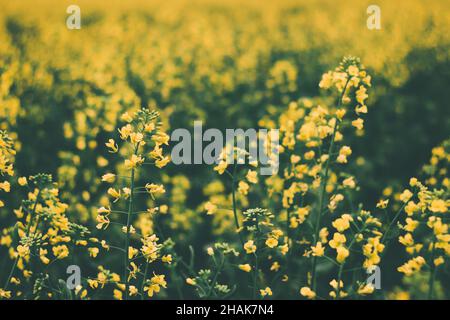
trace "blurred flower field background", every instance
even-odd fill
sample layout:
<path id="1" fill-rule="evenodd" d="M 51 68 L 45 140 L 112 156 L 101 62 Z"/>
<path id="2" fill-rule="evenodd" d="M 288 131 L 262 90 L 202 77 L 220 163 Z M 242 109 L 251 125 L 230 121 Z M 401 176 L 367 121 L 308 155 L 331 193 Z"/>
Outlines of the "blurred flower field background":
<path id="1" fill-rule="evenodd" d="M 450 298 L 449 178 L 450 140 L 450 49 L 450 2 L 436 0 L 378 1 L 220 1 L 204 0 L 182 1 L 0 1 L 0 218 L 0 299 L 162 299 L 166 298 L 399 299 Z M 280 170 L 275 177 L 257 176 L 255 168 L 237 168 L 230 177 L 219 168 L 206 165 L 176 165 L 166 162 L 171 147 L 166 135 L 176 128 L 192 129 L 194 120 L 201 120 L 207 128 L 281 128 Z M 64 286 L 68 265 L 80 266 L 83 282 L 72 291 Z M 368 30 L 366 9 L 371 3 L 381 7 L 381 30 Z M 66 8 L 73 3 L 81 8 L 81 30 L 68 30 Z M 381 269 L 381 290 L 365 287 L 366 269 L 375 264 Z M 148 166 L 139 160 L 140 150 L 156 162 Z M 137 192 L 127 177 L 136 170 Z"/>

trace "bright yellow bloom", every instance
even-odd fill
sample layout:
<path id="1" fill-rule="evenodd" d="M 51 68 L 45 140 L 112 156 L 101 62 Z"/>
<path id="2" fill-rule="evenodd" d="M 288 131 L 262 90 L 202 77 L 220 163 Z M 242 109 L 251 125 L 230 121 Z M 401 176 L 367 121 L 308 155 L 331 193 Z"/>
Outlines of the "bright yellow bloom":
<path id="1" fill-rule="evenodd" d="M 168 254 L 170 255 L 165 255 L 161 258 L 162 262 L 169 264 L 173 263 L 172 262 L 172 255 Z"/>
<path id="2" fill-rule="evenodd" d="M 437 212 L 442 213 L 446 213 L 447 211 L 447 207 L 448 207 L 445 201 L 441 199 L 435 199 L 434 201 L 433 199 L 429 207 L 430 211 L 437 213 Z"/>
<path id="3" fill-rule="evenodd" d="M 364 120 L 360 118 L 357 119 L 352 121 L 352 126 L 353 126 L 359 130 L 363 130 Z"/>
<path id="4" fill-rule="evenodd" d="M 257 172 L 253 170 L 249 170 L 246 176 L 246 178 L 249 182 L 254 184 L 258 183 L 258 181 Z"/>
<path id="5" fill-rule="evenodd" d="M 141 156 L 133 154 L 130 159 L 126 159 L 124 163 L 125 168 L 129 170 L 134 169 L 141 165 L 144 161 L 144 160 Z"/>
<path id="6" fill-rule="evenodd" d="M 272 296 L 272 293 L 273 295 L 271 288 L 269 287 L 264 288 L 266 289 L 260 289 L 260 293 L 262 297 L 268 296 Z"/>
<path id="7" fill-rule="evenodd" d="M 153 184 L 146 184 L 145 187 L 150 194 L 163 194 L 165 193 L 165 189 L 163 185 L 159 185 L 155 184 L 151 183 Z"/>
<path id="8" fill-rule="evenodd" d="M 322 245 L 322 242 L 319 242 L 315 245 L 317 246 L 311 246 L 312 251 L 312 255 L 320 257 L 324 255 L 325 249 Z"/>
<path id="9" fill-rule="evenodd" d="M 111 173 L 108 173 L 102 176 L 102 181 L 104 182 L 113 183 L 115 180 L 116 175 L 115 177 L 115 175 Z"/>
<path id="10" fill-rule="evenodd" d="M 402 193 L 399 198 L 401 201 L 405 203 L 409 201 L 407 200 L 410 200 L 413 195 L 413 194 L 410 190 L 406 189 L 402 192 Z"/>
<path id="11" fill-rule="evenodd" d="M 255 246 L 257 245 L 255 245 L 253 240 L 251 240 L 247 241 L 244 245 L 244 249 L 248 255 L 249 254 L 256 252 L 257 247 Z"/>
<path id="12" fill-rule="evenodd" d="M 105 145 L 109 148 L 109 152 L 114 153 L 118 152 L 118 147 L 114 140 L 113 139 L 109 139 L 107 143 Z"/>
<path id="13" fill-rule="evenodd" d="M 214 214 L 217 210 L 217 206 L 211 202 L 209 200 L 205 205 L 204 207 L 207 212 L 208 215 Z"/>
<path id="14" fill-rule="evenodd" d="M 27 185 L 28 181 L 27 183 L 27 178 L 25 177 L 19 177 L 18 179 L 18 183 L 20 186 L 24 186 Z"/>
<path id="15" fill-rule="evenodd" d="M 99 249 L 95 247 L 91 247 L 93 248 L 88 248 L 88 250 L 90 257 L 94 257 L 93 258 L 97 257 L 98 253 L 99 253 Z"/>
<path id="16" fill-rule="evenodd" d="M 310 287 L 302 287 L 300 290 L 300 294 L 303 296 L 308 298 L 309 299 L 314 299 L 316 297 L 316 293 L 309 288 Z"/>
<path id="17" fill-rule="evenodd" d="M 349 255 L 349 250 L 343 246 L 341 246 L 336 248 L 337 254 L 337 255 L 336 259 L 338 263 L 343 263 Z"/>
<path id="18" fill-rule="evenodd" d="M 243 195 L 247 195 L 249 190 L 249 185 L 244 181 L 240 181 L 238 185 L 238 192 L 242 194 Z"/>
<path id="19" fill-rule="evenodd" d="M 252 269 L 250 265 L 248 264 L 241 264 L 237 267 L 239 267 L 239 269 L 245 272 L 250 272 Z"/>
<path id="20" fill-rule="evenodd" d="M 270 237 L 266 240 L 265 244 L 270 248 L 273 248 L 277 246 L 278 244 L 278 240 L 276 238 Z"/>

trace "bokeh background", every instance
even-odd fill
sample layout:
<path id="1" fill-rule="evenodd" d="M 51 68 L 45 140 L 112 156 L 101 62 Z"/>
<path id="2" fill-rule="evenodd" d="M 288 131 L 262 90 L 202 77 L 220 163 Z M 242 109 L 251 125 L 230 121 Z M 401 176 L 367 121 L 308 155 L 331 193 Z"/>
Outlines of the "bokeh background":
<path id="1" fill-rule="evenodd" d="M 7 130 L 16 141 L 17 157 L 14 165 L 19 176 L 42 172 L 51 173 L 59 183 L 63 200 L 70 204 L 70 217 L 94 229 L 96 210 L 105 200 L 105 186 L 100 183 L 100 176 L 117 165 L 104 146 L 104 141 L 112 135 L 121 113 L 134 107 L 158 107 L 167 129 L 192 127 L 194 120 L 203 120 L 206 127 L 225 128 L 258 128 L 261 119 L 274 118 L 286 108 L 290 101 L 320 95 L 318 85 L 322 73 L 332 68 L 346 55 L 359 56 L 373 78 L 364 136 L 351 142 L 356 160 L 350 169 L 359 179 L 362 203 L 375 204 L 385 187 L 405 185 L 410 177 L 416 175 L 429 158 L 431 149 L 450 136 L 450 60 L 450 2 L 439 0 L 315 1 L 299 0 L 285 1 L 237 0 L 89 1 L 0 1 L 0 128 Z M 167 191 L 164 201 L 170 206 L 162 225 L 164 230 L 172 230 L 179 252 L 186 252 L 189 244 L 201 252 L 219 233 L 226 239 L 227 233 L 205 216 L 202 205 L 211 193 L 223 187 L 212 169 L 202 165 L 192 166 L 169 166 L 160 172 L 149 172 L 147 176 L 164 181 Z M 15 223 L 13 212 L 23 195 L 13 191 L 5 200 L 6 206 L 0 210 L 0 227 Z M 66 26 L 66 8 L 72 3 L 81 6 L 82 30 L 69 30 Z M 381 30 L 368 30 L 366 9 L 372 3 L 381 7 Z M 392 288 L 400 282 L 400 275 L 387 275 L 385 285 Z M 402 257 L 390 255 L 392 265 L 399 265 Z M 114 265 L 114 257 L 104 257 L 104 264 Z M 96 268 L 85 260 L 85 268 Z M 0 265 L 10 263 L 2 257 Z M 0 248 L 1 257 L 7 253 Z"/>

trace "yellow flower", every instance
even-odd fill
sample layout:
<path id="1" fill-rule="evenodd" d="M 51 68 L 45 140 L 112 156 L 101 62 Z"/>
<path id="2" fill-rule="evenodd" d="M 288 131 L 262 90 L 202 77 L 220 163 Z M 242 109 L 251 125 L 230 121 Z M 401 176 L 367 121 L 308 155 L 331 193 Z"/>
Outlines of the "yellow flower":
<path id="1" fill-rule="evenodd" d="M 429 207 L 430 211 L 434 212 L 438 212 L 443 213 L 447 212 L 447 205 L 445 201 L 440 199 L 435 199 L 434 201 L 433 199 Z"/>
<path id="2" fill-rule="evenodd" d="M 351 148 L 347 146 L 342 146 L 340 150 L 337 158 L 337 162 L 340 163 L 347 163 L 347 157 L 352 154 L 352 152 Z"/>
<path id="3" fill-rule="evenodd" d="M 434 261 L 433 261 L 435 266 L 438 266 L 444 263 L 445 262 L 443 257 L 441 256 L 437 257 L 439 258 L 434 259 Z"/>
<path id="4" fill-rule="evenodd" d="M 109 152 L 114 153 L 118 152 L 118 147 L 114 140 L 113 139 L 109 139 L 107 143 L 105 145 L 109 148 Z"/>
<path id="5" fill-rule="evenodd" d="M 354 220 L 351 217 L 351 215 L 349 219 L 348 217 L 343 215 L 342 217 L 337 219 L 332 222 L 333 227 L 339 232 L 342 232 L 346 230 L 350 227 L 350 221 Z"/>
<path id="6" fill-rule="evenodd" d="M 406 225 L 404 226 L 404 230 L 408 232 L 412 232 L 418 227 L 419 223 L 419 221 L 414 220 L 408 217 L 405 221 L 406 221 Z"/>
<path id="7" fill-rule="evenodd" d="M 274 262 L 273 263 L 270 268 L 271 271 L 273 271 L 277 272 L 280 268 L 280 264 L 276 261 Z"/>
<path id="8" fill-rule="evenodd" d="M 187 278 L 186 281 L 186 283 L 193 286 L 196 285 L 196 281 L 195 280 L 191 278 Z"/>
<path id="9" fill-rule="evenodd" d="M 272 237 L 269 237 L 265 242 L 265 243 L 269 248 L 273 248 L 277 246 L 278 244 L 278 240 Z"/>
<path id="10" fill-rule="evenodd" d="M 413 195 L 413 194 L 410 190 L 406 189 L 402 192 L 402 193 L 399 198 L 402 202 L 406 203 Z"/>
<path id="11" fill-rule="evenodd" d="M 327 242 L 327 238 L 329 234 L 328 229 L 326 227 L 322 228 L 319 232 L 319 236 L 320 240 L 322 243 L 326 243 Z"/>
<path id="12" fill-rule="evenodd" d="M 346 243 L 346 236 L 342 234 L 337 232 L 333 234 L 333 239 L 329 241 L 329 243 L 330 247 L 335 249 L 341 246 Z"/>
<path id="13" fill-rule="evenodd" d="M 162 168 L 166 166 L 170 161 L 170 157 L 166 156 L 167 157 L 163 157 L 155 161 L 155 166 L 159 168 Z"/>
<path id="14" fill-rule="evenodd" d="M 148 193 L 153 194 L 163 194 L 165 193 L 165 189 L 163 185 L 159 185 L 155 184 L 151 183 L 153 184 L 146 184 L 145 187 Z"/>
<path id="15" fill-rule="evenodd" d="M 148 296 L 151 297 L 156 293 L 160 292 L 160 289 L 161 287 L 166 288 L 167 281 L 166 283 L 165 279 L 165 276 L 163 275 L 154 275 L 150 280 L 150 285 L 144 287 L 144 291 L 147 291 Z"/>
<path id="16" fill-rule="evenodd" d="M 413 215 L 416 212 L 420 209 L 420 207 L 412 201 L 409 201 L 405 207 L 405 211 L 408 215 L 409 216 Z"/>
<path id="17" fill-rule="evenodd" d="M 358 289 L 358 294 L 363 295 L 368 295 L 373 293 L 375 288 L 374 287 L 373 285 L 369 284 L 364 284 L 366 285 L 361 285 Z"/>
<path id="18" fill-rule="evenodd" d="M 324 255 L 324 247 L 323 247 L 321 242 L 319 242 L 315 245 L 317 246 L 311 246 L 312 251 L 312 255 L 320 257 Z"/>
<path id="19" fill-rule="evenodd" d="M 115 175 L 111 173 L 108 173 L 102 176 L 102 181 L 104 182 L 113 183 L 115 180 Z"/>
<path id="20" fill-rule="evenodd" d="M 123 296 L 122 291 L 118 290 L 119 289 L 114 289 L 113 291 L 113 295 L 116 300 L 122 300 L 123 298 Z"/>
<path id="21" fill-rule="evenodd" d="M 90 285 L 91 289 L 95 289 L 98 288 L 98 281 L 93 279 L 89 279 L 87 280 L 89 287 Z"/>
<path id="22" fill-rule="evenodd" d="M 146 124 L 145 123 L 144 130 L 146 132 L 150 132 L 154 130 L 156 128 L 155 123 L 151 122 Z"/>
<path id="23" fill-rule="evenodd" d="M 257 247 L 255 246 L 257 245 L 255 245 L 253 240 L 251 240 L 247 241 L 244 245 L 244 249 L 248 255 L 249 254 L 256 252 Z"/>
<path id="24" fill-rule="evenodd" d="M 247 195 L 249 190 L 249 185 L 244 181 L 240 181 L 238 185 L 238 192 L 242 194 L 243 195 Z"/>
<path id="25" fill-rule="evenodd" d="M 120 190 L 117 190 L 113 188 L 109 188 L 107 192 L 110 196 L 114 198 L 114 202 L 117 202 L 120 198 L 121 195 Z"/>
<path id="26" fill-rule="evenodd" d="M 45 264 L 49 264 L 50 262 L 50 261 L 46 256 L 46 255 L 48 252 L 48 250 L 46 249 L 40 248 L 39 251 L 39 257 L 42 263 Z"/>
<path id="27" fill-rule="evenodd" d="M 52 248 L 52 250 L 54 255 L 57 259 L 61 259 L 65 258 L 69 256 L 69 250 L 67 246 L 65 245 L 59 245 Z"/>
<path id="28" fill-rule="evenodd" d="M 336 117 L 340 120 L 342 120 L 346 113 L 346 110 L 344 109 L 338 109 L 336 112 Z"/>
<path id="29" fill-rule="evenodd" d="M 300 294 L 305 297 L 309 299 L 314 299 L 316 297 L 316 293 L 313 291 L 308 287 L 302 287 L 300 290 Z"/>
<path id="30" fill-rule="evenodd" d="M 349 250 L 343 246 L 341 246 L 336 248 L 337 253 L 337 257 L 336 259 L 338 263 L 343 263 L 349 255 Z"/>
<path id="31" fill-rule="evenodd" d="M 25 257 L 29 255 L 30 251 L 30 249 L 28 245 L 18 245 L 17 248 L 18 255 L 21 257 Z"/>
<path id="32" fill-rule="evenodd" d="M 138 294 L 138 290 L 135 286 L 131 285 L 129 287 L 129 295 L 132 296 L 136 296 Z"/>
<path id="33" fill-rule="evenodd" d="M 249 182 L 254 184 L 258 183 L 258 181 L 257 172 L 253 170 L 249 170 L 246 176 L 246 178 Z"/>
<path id="34" fill-rule="evenodd" d="M 364 100 L 369 96 L 366 94 L 367 90 L 364 86 L 360 86 L 358 90 L 356 92 L 356 100 L 362 105 L 364 104 Z"/>
<path id="35" fill-rule="evenodd" d="M 139 250 L 130 246 L 129 247 L 128 253 L 128 257 L 130 260 L 134 257 L 139 253 Z"/>
<path id="36" fill-rule="evenodd" d="M 130 142 L 134 144 L 136 144 L 140 143 L 140 145 L 144 145 L 143 138 L 144 138 L 143 134 L 138 132 L 139 133 L 133 132 L 130 135 Z"/>
<path id="37" fill-rule="evenodd" d="M 248 264 L 241 264 L 237 267 L 245 272 L 250 272 L 252 269 L 250 265 Z"/>
<path id="38" fill-rule="evenodd" d="M 207 212 L 208 215 L 214 214 L 217 210 L 217 206 L 211 202 L 209 200 L 205 205 L 204 207 Z"/>
<path id="39" fill-rule="evenodd" d="M 133 130 L 132 126 L 129 124 L 128 124 L 119 129 L 118 130 L 120 134 L 120 138 L 123 140 L 125 140 L 129 137 Z M 111 141 L 112 139 L 108 140 Z"/>
<path id="40" fill-rule="evenodd" d="M 360 118 L 357 119 L 352 121 L 352 126 L 353 126 L 359 130 L 363 130 L 364 120 Z"/>
<path id="41" fill-rule="evenodd" d="M 354 177 L 350 177 L 346 179 L 343 182 L 343 186 L 350 187 L 348 188 L 354 189 L 356 187 L 356 183 L 354 179 Z"/>
<path id="42" fill-rule="evenodd" d="M 332 279 L 334 280 L 330 281 L 329 285 L 334 289 L 337 290 L 338 288 L 338 281 L 336 279 Z M 343 288 L 343 284 L 344 285 L 342 280 L 340 281 L 339 282 L 339 288 Z"/>
<path id="43" fill-rule="evenodd" d="M 260 293 L 262 297 L 268 296 L 272 296 L 272 293 L 273 295 L 271 288 L 269 287 L 264 288 L 266 289 L 260 289 Z"/>
<path id="44" fill-rule="evenodd" d="M 379 208 L 383 209 L 386 208 L 389 202 L 389 199 L 385 200 L 379 199 L 381 200 L 377 203 L 376 207 Z"/>
<path id="45" fill-rule="evenodd" d="M 11 291 L 7 291 L 1 288 L 0 289 L 0 298 L 9 299 L 11 298 Z"/>
<path id="46" fill-rule="evenodd" d="M 368 109 L 366 105 L 361 105 L 363 106 L 359 106 L 355 108 L 355 112 L 358 114 L 362 113 L 366 114 L 364 113 L 368 113 Z"/>
<path id="47" fill-rule="evenodd" d="M 121 120 L 127 122 L 132 122 L 133 120 L 133 118 L 128 114 L 130 113 L 126 112 L 121 115 Z"/>
<path id="48" fill-rule="evenodd" d="M 398 271 L 403 273 L 407 276 L 410 276 L 415 273 L 421 270 L 422 266 L 426 263 L 424 258 L 420 256 L 418 256 L 410 260 L 401 266 L 397 268 Z"/>
<path id="49" fill-rule="evenodd" d="M 158 132 L 158 133 L 152 136 L 152 140 L 156 142 L 156 143 L 161 145 L 163 144 L 168 145 L 168 142 L 170 138 L 166 133 L 162 132 Z"/>
<path id="50" fill-rule="evenodd" d="M 4 181 L 6 182 L 0 183 L 0 189 L 2 189 L 6 192 L 10 192 L 10 183 L 8 181 Z"/>
<path id="51" fill-rule="evenodd" d="M 144 161 L 144 160 L 141 156 L 133 154 L 130 159 L 126 159 L 124 163 L 126 169 L 130 170 L 135 168 L 142 164 Z"/>
<path id="52" fill-rule="evenodd" d="M 19 177 L 18 179 L 18 183 L 20 186 L 24 186 L 27 185 L 28 181 L 27 183 L 27 178 L 25 177 Z"/>
<path id="53" fill-rule="evenodd" d="M 172 262 L 172 257 L 169 253 L 169 255 L 165 255 L 161 258 L 162 262 L 169 264 L 173 263 Z"/>
<path id="54" fill-rule="evenodd" d="M 91 247 L 93 248 L 88 248 L 88 250 L 90 257 L 94 257 L 93 258 L 97 257 L 98 253 L 99 253 L 99 249 L 95 247 Z"/>
<path id="55" fill-rule="evenodd" d="M 412 188 L 413 187 L 417 185 L 418 181 L 418 179 L 414 177 L 412 177 L 411 179 L 410 177 L 409 184 Z"/>
<path id="56" fill-rule="evenodd" d="M 214 170 L 218 172 L 220 175 L 224 173 L 227 168 L 228 165 L 226 161 L 220 161 L 218 165 L 215 168 L 214 166 Z"/>
<path id="57" fill-rule="evenodd" d="M 301 157 L 297 155 L 291 155 L 290 160 L 291 163 L 293 164 L 297 164 L 301 159 Z"/>

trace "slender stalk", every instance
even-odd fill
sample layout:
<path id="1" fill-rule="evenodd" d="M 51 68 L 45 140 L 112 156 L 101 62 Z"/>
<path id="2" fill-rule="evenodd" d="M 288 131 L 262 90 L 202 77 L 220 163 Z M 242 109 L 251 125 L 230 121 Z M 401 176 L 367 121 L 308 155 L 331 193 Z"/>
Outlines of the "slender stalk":
<path id="1" fill-rule="evenodd" d="M 255 260 L 254 264 L 253 279 L 253 300 L 256 300 L 257 294 L 258 285 L 257 287 L 258 274 L 258 257 L 255 251 L 254 256 Z"/>
<path id="2" fill-rule="evenodd" d="M 215 284 L 216 284 L 217 280 L 217 279 L 219 275 L 222 270 L 225 260 L 225 258 L 223 254 L 222 253 L 221 260 L 219 266 L 218 266 L 212 281 L 208 291 L 207 297 L 205 298 L 209 298 L 213 292 Z"/>
<path id="3" fill-rule="evenodd" d="M 393 219 L 388 226 L 388 227 L 381 240 L 381 243 L 385 244 L 384 240 L 385 241 L 390 230 L 394 224 L 398 219 L 400 215 L 405 207 L 407 203 L 405 202 L 398 211 L 395 215 Z"/>
<path id="4" fill-rule="evenodd" d="M 258 258 L 257 251 L 255 251 L 254 254 L 254 261 L 253 280 L 253 299 L 256 300 L 258 287 L 258 267 L 259 269 L 258 262 Z M 257 249 L 255 250 L 259 250 L 259 244 L 260 234 L 259 223 L 258 214 L 255 215 L 256 229 L 256 245 Z"/>
<path id="5" fill-rule="evenodd" d="M 141 300 L 144 300 L 144 287 L 147 276 L 148 269 L 149 263 L 150 262 L 146 261 L 146 264 L 144 273 L 141 286 Z"/>
<path id="6" fill-rule="evenodd" d="M 321 182 L 322 186 L 319 199 L 319 209 L 317 213 L 315 229 L 314 240 L 316 243 L 319 235 L 321 218 L 323 210 L 324 205 L 324 201 L 328 177 L 331 158 L 331 154 L 333 153 L 335 142 L 336 133 L 339 127 L 339 122 L 337 118 L 335 119 L 332 136 L 328 151 L 328 158 L 326 162 L 324 174 Z M 313 291 L 316 291 L 316 277 L 317 257 L 313 257 L 312 268 L 312 285 Z M 338 101 L 338 109 L 342 102 L 343 98 L 345 94 L 350 78 L 349 76 Z"/>
<path id="7" fill-rule="evenodd" d="M 236 193 L 236 177 L 235 179 L 236 173 L 236 164 L 234 164 L 233 172 L 232 177 L 232 195 L 233 211 L 235 223 L 235 227 L 238 234 L 242 247 L 244 244 L 241 233 L 240 232 L 240 226 L 237 212 Z"/>
<path id="8" fill-rule="evenodd" d="M 432 246 L 431 259 L 430 263 L 431 269 L 430 274 L 429 281 L 428 300 L 432 300 L 433 299 L 434 287 L 434 282 L 435 278 L 436 270 L 437 269 L 434 263 L 435 244 L 433 241 Z"/>
<path id="9" fill-rule="evenodd" d="M 128 300 L 129 296 L 129 284 L 128 277 L 129 255 L 130 233 L 131 218 L 133 211 L 134 186 L 135 182 L 135 170 L 133 167 L 131 170 L 130 184 L 131 182 L 130 188 L 130 192 L 128 212 L 127 216 L 126 235 L 125 249 L 124 266 L 124 271 L 125 291 L 125 300 Z M 139 143 L 135 146 L 134 153 L 136 155 L 139 147 Z"/>

